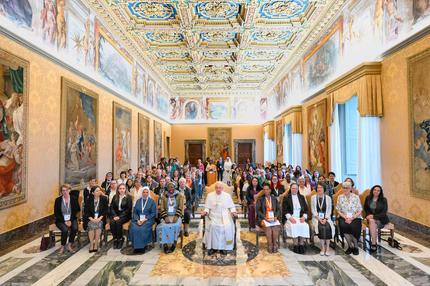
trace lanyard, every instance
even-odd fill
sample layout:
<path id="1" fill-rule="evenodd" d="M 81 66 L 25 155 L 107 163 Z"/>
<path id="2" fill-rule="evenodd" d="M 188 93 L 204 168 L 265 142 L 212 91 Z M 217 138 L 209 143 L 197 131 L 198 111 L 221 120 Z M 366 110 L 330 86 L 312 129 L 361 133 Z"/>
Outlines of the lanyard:
<path id="1" fill-rule="evenodd" d="M 69 213 L 70 213 L 70 198 L 69 196 L 69 200 L 67 204 L 65 202 L 64 196 L 63 198 L 62 201 L 63 199 L 63 204 L 66 209 L 66 212 Z"/>
<path id="2" fill-rule="evenodd" d="M 269 210 L 270 212 L 272 209 L 272 201 L 271 196 L 269 201 L 267 198 L 265 198 L 266 202 L 266 206 Z"/>
<path id="3" fill-rule="evenodd" d="M 142 215 L 144 212 L 144 210 L 146 206 L 149 199 L 150 198 L 146 198 L 145 204 L 143 206 L 143 197 L 141 201 L 142 211 Z"/>
<path id="4" fill-rule="evenodd" d="M 321 205 L 320 202 L 320 201 L 318 197 L 317 195 L 317 203 L 320 211 L 322 211 L 322 207 L 324 204 L 325 200 L 325 196 L 324 194 Z"/>
<path id="5" fill-rule="evenodd" d="M 95 206 L 94 211 L 97 212 L 98 212 L 99 204 L 100 200 L 97 200 L 97 204 Z"/>

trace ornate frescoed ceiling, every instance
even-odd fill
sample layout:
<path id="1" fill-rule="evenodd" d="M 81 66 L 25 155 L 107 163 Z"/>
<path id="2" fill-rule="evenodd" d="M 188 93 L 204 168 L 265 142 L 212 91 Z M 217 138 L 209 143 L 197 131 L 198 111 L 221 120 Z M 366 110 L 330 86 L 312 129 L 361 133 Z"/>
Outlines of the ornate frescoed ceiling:
<path id="1" fill-rule="evenodd" d="M 121 38 L 149 64 L 170 87 L 172 96 L 203 95 L 234 93 L 251 94 L 261 94 L 265 91 L 288 61 L 295 57 L 295 51 L 302 50 L 305 42 L 315 39 L 309 36 L 320 22 L 327 22 L 336 12 L 343 1 L 329 0 L 249 0 L 227 1 L 209 0 L 205 1 L 185 0 L 163 0 L 143 1 L 121 0 L 86 0 L 103 18 L 111 29 L 120 33 Z"/>

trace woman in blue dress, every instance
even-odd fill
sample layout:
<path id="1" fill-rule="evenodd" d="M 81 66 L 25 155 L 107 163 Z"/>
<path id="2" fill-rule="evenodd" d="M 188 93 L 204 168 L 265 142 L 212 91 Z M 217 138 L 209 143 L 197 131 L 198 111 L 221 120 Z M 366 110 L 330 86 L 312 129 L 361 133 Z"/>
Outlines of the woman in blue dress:
<path id="1" fill-rule="evenodd" d="M 148 244 L 152 242 L 152 228 L 154 224 L 157 211 L 156 203 L 151 198 L 149 195 L 149 187 L 144 187 L 142 191 L 142 197 L 137 200 L 134 208 L 132 214 L 132 220 L 131 227 L 129 233 L 129 238 L 132 244 L 135 253 L 139 253 L 144 252 Z"/>
<path id="2" fill-rule="evenodd" d="M 174 251 L 175 249 L 177 240 L 181 229 L 182 219 L 184 212 L 184 206 L 185 202 L 184 195 L 176 190 L 173 183 L 169 183 L 167 186 L 168 191 L 164 193 L 161 199 L 160 213 L 161 219 L 161 223 L 157 227 L 157 239 L 159 243 L 163 245 L 164 251 L 166 254 Z"/>

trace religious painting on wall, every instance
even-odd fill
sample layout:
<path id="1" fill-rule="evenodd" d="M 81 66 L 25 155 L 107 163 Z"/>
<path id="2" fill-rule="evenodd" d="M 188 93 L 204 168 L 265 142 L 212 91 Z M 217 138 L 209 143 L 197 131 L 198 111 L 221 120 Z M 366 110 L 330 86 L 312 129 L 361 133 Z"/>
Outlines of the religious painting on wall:
<path id="1" fill-rule="evenodd" d="M 28 62 L 6 52 L 0 49 L 0 74 L 1 78 L 0 85 L 1 90 L 0 97 L 0 209 L 7 208 L 27 201 L 27 172 L 26 168 L 27 148 L 27 122 L 28 100 Z"/>
<path id="2" fill-rule="evenodd" d="M 338 61 L 342 51 L 342 30 L 343 24 L 341 19 L 337 21 L 330 31 L 311 51 L 304 59 L 304 66 L 305 84 L 309 90 L 317 87 L 326 82 L 336 71 Z"/>
<path id="3" fill-rule="evenodd" d="M 232 128 L 208 128 L 208 141 L 209 145 L 208 154 L 209 157 L 215 160 L 220 157 L 226 158 L 227 156 L 232 157 Z"/>
<path id="4" fill-rule="evenodd" d="M 184 112 L 184 119 L 188 120 L 192 120 L 197 119 L 200 117 L 200 108 L 199 103 L 195 100 L 190 100 L 185 103 Z"/>
<path id="5" fill-rule="evenodd" d="M 138 158 L 139 166 L 142 167 L 146 167 L 150 165 L 149 158 L 149 126 L 150 122 L 149 118 L 139 113 L 138 116 L 138 152 L 139 156 Z"/>
<path id="6" fill-rule="evenodd" d="M 98 95 L 62 77 L 61 120 L 61 137 L 60 178 L 61 184 L 66 183 L 71 184 L 73 189 L 78 189 L 91 179 L 97 178 L 98 136 Z"/>
<path id="7" fill-rule="evenodd" d="M 325 99 L 309 107 L 307 111 L 308 117 L 308 140 L 309 160 L 310 170 L 314 171 L 316 170 L 323 174 L 326 174 L 327 168 L 328 149 L 327 148 L 327 103 Z"/>
<path id="8" fill-rule="evenodd" d="M 229 99 L 208 99 L 207 103 L 208 109 L 208 119 L 217 120 L 223 120 L 230 119 L 230 106 L 228 100 Z"/>
<path id="9" fill-rule="evenodd" d="M 115 178 L 119 177 L 121 171 L 127 171 L 131 166 L 131 141 L 132 119 L 132 113 L 131 109 L 125 107 L 119 104 L 114 102 L 113 105 L 113 173 Z"/>
<path id="10" fill-rule="evenodd" d="M 140 103 L 144 103 L 145 98 L 146 86 L 146 75 L 145 71 L 139 64 L 135 64 L 134 79 L 134 95 L 138 101 Z"/>
<path id="11" fill-rule="evenodd" d="M 154 163 L 157 164 L 162 156 L 162 143 L 163 145 L 162 139 L 163 141 L 162 132 L 162 124 L 159 122 L 154 120 Z"/>
<path id="12" fill-rule="evenodd" d="M 421 198 L 430 200 L 430 49 L 413 57 L 408 60 L 409 92 L 410 135 L 411 165 L 411 191 L 412 195 Z"/>
<path id="13" fill-rule="evenodd" d="M 96 21 L 95 29 L 96 39 L 96 68 L 103 78 L 116 87 L 132 95 L 132 84 L 133 64 L 129 57 L 125 52 L 125 51 L 119 48 L 116 43 L 104 29 L 99 22 Z"/>
<path id="14" fill-rule="evenodd" d="M 284 135 L 283 120 L 280 120 L 276 122 L 276 152 L 277 156 L 276 157 L 278 162 L 283 162 L 283 141 Z"/>

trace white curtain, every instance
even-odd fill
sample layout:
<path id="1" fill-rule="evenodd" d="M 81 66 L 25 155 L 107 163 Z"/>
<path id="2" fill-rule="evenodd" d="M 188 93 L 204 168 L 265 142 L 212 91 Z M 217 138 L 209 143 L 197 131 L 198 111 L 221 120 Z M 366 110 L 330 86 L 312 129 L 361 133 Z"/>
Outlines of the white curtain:
<path id="1" fill-rule="evenodd" d="M 264 134 L 264 163 L 269 162 L 274 162 L 276 154 L 275 153 L 275 144 L 274 140 L 270 140 L 268 137 L 268 133 L 266 131 Z"/>
<path id="2" fill-rule="evenodd" d="M 359 166 L 357 188 L 362 192 L 376 184 L 382 184 L 381 172 L 380 131 L 380 118 L 376 117 L 360 117 L 359 122 L 359 151 L 358 162 Z"/>
<path id="3" fill-rule="evenodd" d="M 328 171 L 333 171 L 336 175 L 338 181 L 343 181 L 342 174 L 342 165 L 341 138 L 341 134 L 339 116 L 339 111 L 338 104 L 336 104 L 333 114 L 333 121 L 330 127 L 330 170 Z"/>
<path id="4" fill-rule="evenodd" d="M 292 141 L 291 136 L 291 124 L 285 124 L 284 127 L 283 149 L 283 163 L 290 164 L 291 164 L 292 156 L 291 148 L 292 150 L 291 141 Z"/>
<path id="5" fill-rule="evenodd" d="M 292 153 L 291 164 L 294 166 L 298 166 L 296 165 L 302 166 L 302 134 L 297 134 L 299 133 L 294 134 L 293 132 L 292 137 Z"/>

